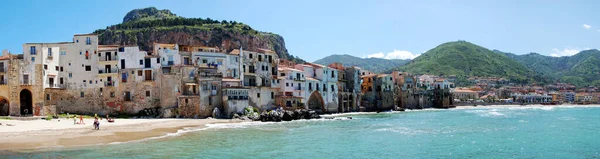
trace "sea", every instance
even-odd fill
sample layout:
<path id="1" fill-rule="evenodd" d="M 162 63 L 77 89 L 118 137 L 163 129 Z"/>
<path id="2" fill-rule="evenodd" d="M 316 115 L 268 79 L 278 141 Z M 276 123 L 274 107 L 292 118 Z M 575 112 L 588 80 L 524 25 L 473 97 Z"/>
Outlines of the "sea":
<path id="1" fill-rule="evenodd" d="M 481 107 L 460 107 L 453 109 L 408 110 L 404 112 L 356 113 L 333 115 L 335 119 L 304 120 L 285 122 L 252 122 L 229 124 L 212 124 L 204 128 L 188 128 L 168 135 L 137 141 L 71 148 L 24 152 L 3 152 L 1 158 L 218 158 L 287 158 L 407 158 L 566 158 L 600 158 L 600 106 L 549 106 Z"/>

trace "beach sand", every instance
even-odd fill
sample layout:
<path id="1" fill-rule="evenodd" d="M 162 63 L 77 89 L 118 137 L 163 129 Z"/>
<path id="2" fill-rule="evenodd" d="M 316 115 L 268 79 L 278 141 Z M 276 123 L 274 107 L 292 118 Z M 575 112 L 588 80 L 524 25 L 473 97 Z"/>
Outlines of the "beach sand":
<path id="1" fill-rule="evenodd" d="M 42 120 L 23 121 L 15 120 L 0 120 L 0 150 L 32 150 L 48 148 L 59 148 L 83 146 L 106 144 L 139 140 L 166 135 L 185 128 L 201 128 L 206 126 L 206 124 L 243 122 L 238 120 L 220 119 L 116 119 L 114 123 L 110 123 L 105 120 L 100 120 L 100 130 L 93 130 L 93 123 L 94 119 L 84 119 L 85 125 L 78 124 L 74 124 L 72 117 L 71 119 L 54 119 L 50 121 Z M 10 124 L 15 126 L 6 126 Z"/>

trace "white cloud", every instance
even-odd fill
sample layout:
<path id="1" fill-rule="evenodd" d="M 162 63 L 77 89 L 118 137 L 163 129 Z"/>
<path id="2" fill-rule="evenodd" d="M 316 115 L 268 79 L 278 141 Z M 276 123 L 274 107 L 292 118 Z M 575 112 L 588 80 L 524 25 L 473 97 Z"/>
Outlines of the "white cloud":
<path id="1" fill-rule="evenodd" d="M 583 28 L 588 29 L 592 28 L 591 27 L 590 25 L 584 24 L 583 23 Z"/>
<path id="2" fill-rule="evenodd" d="M 563 50 L 556 48 L 552 49 L 553 53 L 550 54 L 550 56 L 556 57 L 567 56 L 571 56 L 576 54 L 583 50 L 587 50 L 590 48 L 579 49 L 581 48 L 574 48 L 569 47 L 562 49 Z"/>
<path id="3" fill-rule="evenodd" d="M 393 59 L 413 59 L 417 57 L 422 54 L 414 54 L 408 51 L 402 50 L 394 50 L 393 52 L 385 53 L 381 52 L 368 55 L 365 56 L 368 58 L 376 58 Z"/>

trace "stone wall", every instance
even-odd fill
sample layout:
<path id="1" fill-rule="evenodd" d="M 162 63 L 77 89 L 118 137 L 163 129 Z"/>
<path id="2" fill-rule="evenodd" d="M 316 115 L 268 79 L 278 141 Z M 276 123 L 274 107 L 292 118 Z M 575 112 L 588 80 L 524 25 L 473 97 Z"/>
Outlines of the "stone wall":
<path id="1" fill-rule="evenodd" d="M 206 114 L 200 115 L 201 110 L 200 109 L 200 97 L 198 96 L 179 96 L 178 99 L 178 106 L 179 116 L 187 118 L 189 118 L 208 117 Z"/>

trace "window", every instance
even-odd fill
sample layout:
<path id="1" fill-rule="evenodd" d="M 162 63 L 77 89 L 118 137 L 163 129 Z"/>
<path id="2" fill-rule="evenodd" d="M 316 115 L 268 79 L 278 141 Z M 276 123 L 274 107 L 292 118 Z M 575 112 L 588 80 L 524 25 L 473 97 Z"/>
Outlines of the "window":
<path id="1" fill-rule="evenodd" d="M 220 65 L 224 64 L 223 63 L 223 60 L 217 60 L 217 64 Z"/>
<path id="2" fill-rule="evenodd" d="M 260 55 L 258 55 L 258 61 L 262 61 L 262 56 Z"/>
<path id="3" fill-rule="evenodd" d="M 66 55 L 66 51 L 59 51 L 60 55 Z"/>
<path id="4" fill-rule="evenodd" d="M 68 73 L 69 78 L 72 78 L 72 73 Z"/>
<path id="5" fill-rule="evenodd" d="M 84 92 L 80 92 L 80 97 L 84 97 Z"/>
<path id="6" fill-rule="evenodd" d="M 51 57 L 52 57 L 52 49 L 50 48 L 48 48 L 48 56 Z"/>
<path id="7" fill-rule="evenodd" d="M 46 94 L 46 100 L 50 101 L 48 100 L 52 99 L 50 98 L 50 94 Z"/>
<path id="8" fill-rule="evenodd" d="M 110 92 L 110 97 L 115 97 L 115 92 Z"/>
<path id="9" fill-rule="evenodd" d="M 271 99 L 274 99 L 274 92 L 271 92 Z"/>
<path id="10" fill-rule="evenodd" d="M 160 58 L 156 58 L 156 63 L 160 63 Z"/>
<path id="11" fill-rule="evenodd" d="M 35 57 L 31 57 L 31 62 L 35 62 Z"/>
<path id="12" fill-rule="evenodd" d="M 32 55 L 36 55 L 36 47 L 34 46 L 30 46 L 30 54 Z"/>
<path id="13" fill-rule="evenodd" d="M 146 97 L 150 97 L 150 91 L 146 91 Z"/>
<path id="14" fill-rule="evenodd" d="M 60 67 L 59 66 L 55 66 L 55 70 L 58 71 L 60 70 Z"/>
<path id="15" fill-rule="evenodd" d="M 91 45 L 91 38 L 90 37 L 86 37 L 86 45 Z"/>
<path id="16" fill-rule="evenodd" d="M 85 71 L 91 71 L 91 67 L 92 66 L 89 65 L 85 66 Z"/>
<path id="17" fill-rule="evenodd" d="M 260 93 L 257 93 L 257 98 L 260 98 Z"/>
<path id="18" fill-rule="evenodd" d="M 251 54 L 249 54 L 249 59 L 252 59 L 253 57 L 253 55 Z"/>
<path id="19" fill-rule="evenodd" d="M 131 101 L 131 95 L 129 91 L 126 91 L 124 94 L 124 100 L 127 101 Z"/>
<path id="20" fill-rule="evenodd" d="M 334 86 L 335 85 L 331 85 L 331 91 L 335 91 Z"/>
<path id="21" fill-rule="evenodd" d="M 60 72 L 63 72 L 64 70 L 62 66 L 60 68 Z"/>
<path id="22" fill-rule="evenodd" d="M 138 70 L 138 76 L 142 76 L 142 70 Z"/>
<path id="23" fill-rule="evenodd" d="M 25 85 L 29 84 L 29 75 L 23 75 L 23 84 L 27 84 Z"/>
<path id="24" fill-rule="evenodd" d="M 202 63 L 205 64 L 207 63 L 207 59 L 202 59 Z"/>
<path id="25" fill-rule="evenodd" d="M 142 65 L 143 65 L 143 60 L 139 60 L 139 64 Z"/>
<path id="26" fill-rule="evenodd" d="M 331 77 L 334 78 L 335 78 L 335 76 L 334 71 L 331 71 Z"/>
<path id="27" fill-rule="evenodd" d="M 103 90 L 103 88 L 99 88 L 99 91 L 102 92 Z"/>
<path id="28" fill-rule="evenodd" d="M 47 70 L 48 68 L 48 67 L 45 63 L 44 65 L 44 70 Z"/>
<path id="29" fill-rule="evenodd" d="M 186 97 L 185 102 L 187 105 L 188 103 L 188 99 Z"/>
<path id="30" fill-rule="evenodd" d="M 286 83 L 286 87 L 289 87 L 289 83 Z"/>

